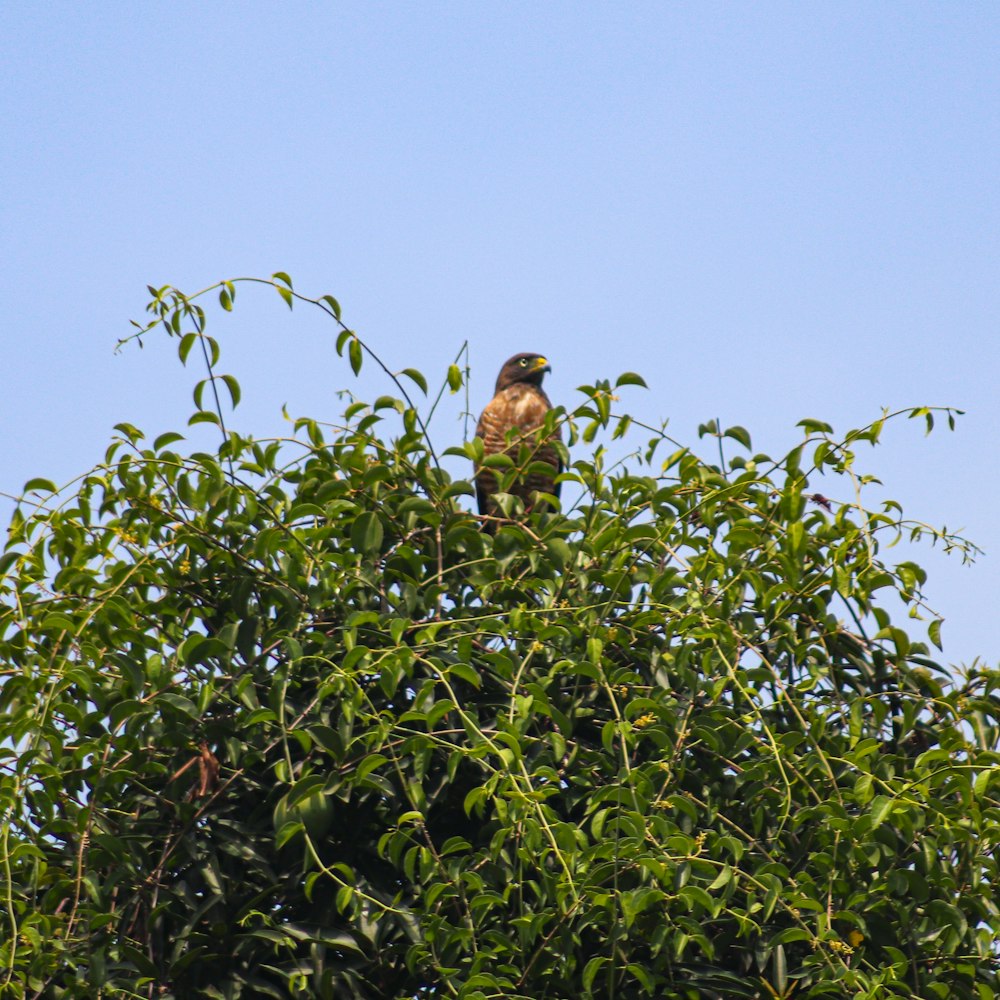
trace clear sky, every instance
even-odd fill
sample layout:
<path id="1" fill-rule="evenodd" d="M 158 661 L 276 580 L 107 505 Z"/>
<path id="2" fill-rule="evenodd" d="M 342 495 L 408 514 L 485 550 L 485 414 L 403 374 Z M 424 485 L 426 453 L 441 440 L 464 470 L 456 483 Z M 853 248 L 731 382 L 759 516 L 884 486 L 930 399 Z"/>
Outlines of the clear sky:
<path id="1" fill-rule="evenodd" d="M 792 443 L 799 418 L 821 417 L 841 431 L 866 424 L 887 407 L 946 403 L 967 410 L 956 431 L 924 436 L 916 423 L 902 424 L 860 460 L 913 517 L 965 531 L 988 551 L 972 569 L 925 551 L 931 601 L 944 615 L 945 660 L 997 662 L 1000 646 L 1000 476 L 996 452 L 1000 413 L 1000 6 L 994 3 L 110 3 L 9 2 L 0 9 L 4 83 L 0 91 L 0 274 L 4 439 L 0 491 L 15 493 L 33 475 L 65 481 L 100 461 L 116 421 L 129 420 L 151 434 L 185 427 L 192 381 L 162 337 L 115 356 L 113 346 L 143 312 L 147 283 L 196 290 L 218 279 L 286 270 L 303 293 L 337 295 L 348 321 L 393 365 L 440 375 L 467 338 L 471 347 L 473 410 L 485 403 L 500 363 L 516 350 L 539 350 L 551 359 L 550 396 L 572 407 L 577 384 L 635 369 L 650 383 L 622 401 L 640 418 L 669 421 L 673 436 L 695 445 L 697 424 L 714 417 L 750 428 L 757 449 L 776 455 Z M 245 396 L 235 423 L 261 436 L 284 432 L 280 408 L 325 419 L 340 411 L 333 390 L 354 384 L 322 318 L 244 288 L 234 315 L 209 320 Z M 435 430 L 446 445 L 462 438 L 454 406 Z"/>

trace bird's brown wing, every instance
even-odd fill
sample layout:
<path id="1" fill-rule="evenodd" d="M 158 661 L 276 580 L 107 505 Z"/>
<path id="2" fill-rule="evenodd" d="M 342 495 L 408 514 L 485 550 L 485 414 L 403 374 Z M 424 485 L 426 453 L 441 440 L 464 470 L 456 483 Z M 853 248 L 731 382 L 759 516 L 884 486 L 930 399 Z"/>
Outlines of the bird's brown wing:
<path id="1" fill-rule="evenodd" d="M 543 423 L 551 405 L 544 393 L 536 387 L 518 386 L 497 393 L 484 410 L 477 426 L 477 435 L 484 441 L 484 454 L 488 456 L 505 452 L 516 462 L 520 459 L 522 445 L 535 445 L 534 436 Z M 528 510 L 531 505 L 532 494 L 537 490 L 559 496 L 559 485 L 553 481 L 562 468 L 557 450 L 551 441 L 560 437 L 558 430 L 550 438 L 535 447 L 526 465 L 539 462 L 552 466 L 551 474 L 536 469 L 515 482 L 510 489 L 511 493 L 521 498 Z M 476 470 L 476 489 L 480 514 L 497 515 L 498 509 L 492 496 L 498 489 L 497 477 L 491 469 L 480 467 Z M 513 430 L 514 434 L 508 440 L 508 434 Z"/>
<path id="2" fill-rule="evenodd" d="M 505 440 L 506 430 L 511 426 L 508 401 L 501 394 L 497 394 L 483 410 L 476 428 L 476 435 L 483 440 L 485 457 L 505 451 L 506 445 Z M 498 511 L 492 496 L 498 489 L 497 477 L 491 469 L 480 466 L 475 471 L 476 494 L 479 512 L 483 515 L 496 515 Z"/>

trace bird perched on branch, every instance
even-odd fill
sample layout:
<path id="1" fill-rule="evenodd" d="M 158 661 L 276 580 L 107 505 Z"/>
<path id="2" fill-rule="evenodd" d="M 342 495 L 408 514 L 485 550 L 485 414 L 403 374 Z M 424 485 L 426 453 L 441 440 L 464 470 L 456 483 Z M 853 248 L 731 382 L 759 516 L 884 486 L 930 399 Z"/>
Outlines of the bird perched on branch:
<path id="1" fill-rule="evenodd" d="M 484 409 L 475 432 L 484 442 L 484 457 L 506 453 L 524 473 L 506 490 L 524 501 L 526 511 L 541 508 L 534 495 L 537 491 L 559 496 L 560 485 L 554 478 L 563 470 L 559 453 L 553 442 L 562 439 L 557 427 L 550 436 L 539 438 L 538 432 L 552 406 L 542 387 L 543 374 L 552 370 L 545 356 L 534 353 L 520 353 L 509 359 L 500 370 L 494 396 Z M 502 476 L 503 471 L 479 465 L 474 470 L 479 514 L 497 516 L 500 512 L 493 495 L 498 491 L 498 471 Z M 521 448 L 527 446 L 528 456 L 522 455 Z"/>

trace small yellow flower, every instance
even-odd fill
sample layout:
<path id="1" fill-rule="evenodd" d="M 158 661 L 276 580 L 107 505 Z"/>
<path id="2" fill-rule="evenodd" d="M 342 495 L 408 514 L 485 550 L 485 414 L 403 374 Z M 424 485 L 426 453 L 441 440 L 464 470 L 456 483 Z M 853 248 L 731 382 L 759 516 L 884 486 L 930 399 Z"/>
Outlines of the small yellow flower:
<path id="1" fill-rule="evenodd" d="M 649 726 L 657 721 L 656 715 L 652 713 L 648 713 L 634 720 L 633 727 L 637 729 L 641 729 Z"/>
<path id="2" fill-rule="evenodd" d="M 191 566 L 190 560 L 186 558 L 179 563 L 178 568 L 179 572 L 183 575 L 185 575 L 189 573 Z"/>
<path id="3" fill-rule="evenodd" d="M 864 935 L 858 930 L 856 929 L 849 932 L 848 937 L 851 946 L 857 948 L 864 940 Z"/>

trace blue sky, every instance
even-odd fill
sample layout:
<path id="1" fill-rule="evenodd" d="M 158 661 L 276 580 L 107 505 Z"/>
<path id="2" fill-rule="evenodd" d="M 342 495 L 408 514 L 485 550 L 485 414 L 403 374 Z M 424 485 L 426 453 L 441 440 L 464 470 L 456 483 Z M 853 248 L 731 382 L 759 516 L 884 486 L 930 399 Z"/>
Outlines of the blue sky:
<path id="1" fill-rule="evenodd" d="M 0 492 L 15 493 L 33 475 L 66 481 L 100 460 L 115 422 L 129 420 L 151 434 L 185 427 L 194 372 L 179 370 L 171 345 L 159 338 L 115 356 L 113 346 L 142 312 L 148 283 L 194 290 L 221 278 L 289 271 L 299 291 L 338 296 L 348 321 L 393 365 L 440 375 L 466 339 L 470 344 L 473 410 L 487 401 L 500 362 L 517 350 L 538 350 L 550 357 L 552 399 L 573 406 L 576 385 L 630 369 L 643 373 L 651 389 L 628 393 L 626 407 L 695 445 L 697 424 L 713 417 L 750 428 L 756 448 L 775 455 L 794 442 L 796 421 L 816 416 L 843 430 L 869 423 L 886 407 L 945 403 L 968 411 L 953 434 L 902 424 L 860 461 L 915 518 L 964 530 L 988 551 L 972 569 L 924 551 L 932 604 L 945 615 L 945 659 L 996 663 L 1000 642 L 1000 520 L 996 515 L 1000 286 L 1000 7 L 992 3 L 534 4 L 521 3 L 133 4 L 6 3 L 0 12 L 6 80 L 0 95 L 0 299 L 3 303 L 4 413 L 9 428 L 0 469 Z M 324 419 L 339 412 L 334 390 L 355 384 L 322 318 L 243 288 L 234 314 L 209 320 L 246 397 L 235 423 L 259 436 L 285 432 L 280 407 Z M 457 403 L 437 417 L 436 435 L 445 445 L 462 439 Z M 384 392 L 372 377 L 360 391 Z"/>

